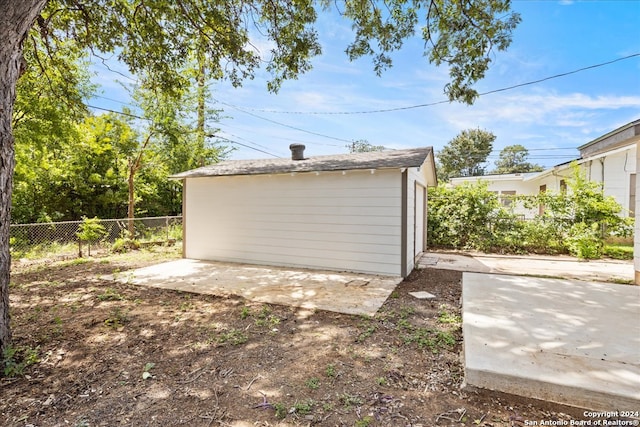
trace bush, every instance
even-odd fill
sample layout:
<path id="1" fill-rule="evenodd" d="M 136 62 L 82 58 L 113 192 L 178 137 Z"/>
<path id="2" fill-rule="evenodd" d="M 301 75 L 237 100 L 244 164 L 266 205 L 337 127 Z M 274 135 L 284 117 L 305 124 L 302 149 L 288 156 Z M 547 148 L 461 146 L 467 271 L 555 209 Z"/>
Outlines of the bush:
<path id="1" fill-rule="evenodd" d="M 493 212 L 500 208 L 497 195 L 488 191 L 485 183 L 476 183 L 474 184 L 464 184 L 453 188 L 439 187 L 429 189 L 428 201 L 429 220 L 427 221 L 428 233 L 431 245 L 457 248 L 486 250 L 491 247 L 493 236 L 487 225 L 491 223 Z"/>
<path id="2" fill-rule="evenodd" d="M 634 253 L 633 246 L 621 245 L 605 245 L 602 251 L 602 255 L 613 259 L 626 260 L 632 260 L 634 257 Z"/>
<path id="3" fill-rule="evenodd" d="M 117 238 L 114 242 L 111 247 L 111 251 L 117 253 L 123 253 L 127 252 L 131 250 L 136 250 L 140 248 L 140 244 L 139 241 L 125 237 L 120 237 L 122 238 Z"/>
<path id="4" fill-rule="evenodd" d="M 468 183 L 454 187 L 441 187 L 429 190 L 428 207 L 429 217 L 427 222 L 429 246 L 463 249 L 473 249 L 487 252 L 518 253 L 526 252 L 558 254 L 567 252 L 584 259 L 599 258 L 603 253 L 604 243 L 607 238 L 613 237 L 618 239 L 627 238 L 633 234 L 634 219 L 622 216 L 623 210 L 613 197 L 604 196 L 600 184 L 588 180 L 575 164 L 573 176 L 568 182 L 568 190 L 557 193 L 547 192 L 532 196 L 517 196 L 509 207 L 502 206 L 496 194 L 488 190 L 487 184 L 482 182 Z M 528 209 L 536 209 L 541 205 L 545 207 L 543 214 L 530 221 L 519 220 L 513 213 L 513 206 L 521 204 Z M 620 251 L 611 250 L 615 257 L 624 256 Z"/>
<path id="5" fill-rule="evenodd" d="M 525 221 L 520 221 L 517 217 L 509 213 L 503 209 L 497 211 L 491 220 L 491 228 L 492 235 L 490 249 L 488 250 L 501 253 L 519 253 L 526 252 L 526 248 L 523 244 L 522 236 L 526 225 Z"/>
<path id="6" fill-rule="evenodd" d="M 555 254 L 567 252 L 563 239 L 562 227 L 555 222 L 551 221 L 547 221 L 542 218 L 537 218 L 530 221 L 523 221 L 521 240 L 521 244 L 524 249 L 529 252 L 538 253 Z"/>
<path id="7" fill-rule="evenodd" d="M 24 375 L 24 370 L 29 366 L 39 362 L 38 351 L 39 353 L 39 347 L 34 348 L 26 347 L 17 348 L 9 346 L 4 349 L 2 356 L 3 375 L 7 377 L 15 377 Z"/>
<path id="8" fill-rule="evenodd" d="M 80 249 L 79 250 L 79 256 L 82 257 L 82 253 L 81 246 L 82 242 L 86 242 L 88 245 L 88 255 L 91 256 L 90 251 L 91 243 L 94 243 L 106 235 L 106 230 L 104 226 L 99 223 L 99 219 L 97 217 L 91 218 L 83 217 L 83 222 L 79 225 L 79 230 L 76 234 L 79 240 Z"/>
<path id="9" fill-rule="evenodd" d="M 582 259 L 596 259 L 601 257 L 602 253 L 603 243 L 600 226 L 598 223 L 593 223 L 589 225 L 583 222 L 572 225 L 567 237 L 567 245 L 571 254 Z"/>

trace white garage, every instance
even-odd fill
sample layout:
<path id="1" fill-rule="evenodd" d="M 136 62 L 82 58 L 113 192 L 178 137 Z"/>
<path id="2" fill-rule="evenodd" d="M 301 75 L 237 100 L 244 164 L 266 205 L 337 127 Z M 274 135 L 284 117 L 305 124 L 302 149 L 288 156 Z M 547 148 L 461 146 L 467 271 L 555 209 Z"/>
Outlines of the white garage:
<path id="1" fill-rule="evenodd" d="M 293 144 L 291 159 L 268 159 L 227 161 L 181 173 L 171 177 L 183 181 L 183 257 L 195 259 L 334 270 L 406 277 L 414 269 L 415 259 L 426 247 L 426 187 L 437 185 L 432 147 L 402 150 L 319 156 L 304 158 L 302 145 Z"/>

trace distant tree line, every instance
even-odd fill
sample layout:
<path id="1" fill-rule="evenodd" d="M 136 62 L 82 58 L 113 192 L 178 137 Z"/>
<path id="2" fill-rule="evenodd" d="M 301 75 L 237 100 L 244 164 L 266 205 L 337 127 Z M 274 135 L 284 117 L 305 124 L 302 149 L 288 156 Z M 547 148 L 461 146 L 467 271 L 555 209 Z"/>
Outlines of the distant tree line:
<path id="1" fill-rule="evenodd" d="M 218 121 L 218 111 L 205 109 L 194 116 L 204 95 L 197 83 L 170 94 L 159 90 L 142 77 L 136 86 L 130 88 L 136 109 L 124 109 L 122 113 L 92 114 L 83 104 L 96 89 L 90 82 L 87 64 L 74 50 L 61 50 L 65 64 L 64 73 L 55 73 L 59 65 L 47 63 L 54 60 L 44 55 L 37 58 L 33 40 L 28 39 L 24 54 L 29 62 L 39 62 L 49 70 L 46 79 L 40 67 L 30 67 L 19 81 L 12 125 L 15 137 L 16 164 L 13 184 L 12 223 L 25 223 L 76 220 L 84 217 L 114 218 L 173 215 L 181 213 L 181 184 L 166 179 L 171 174 L 214 162 L 225 156 L 229 149 L 207 136 L 215 131 L 204 126 Z"/>
<path id="2" fill-rule="evenodd" d="M 487 158 L 493 150 L 493 143 L 497 137 L 492 133 L 481 129 L 471 129 L 463 131 L 453 139 L 441 150 L 437 154 L 438 180 L 446 181 L 454 177 L 481 176 L 488 173 L 499 174 L 534 172 L 543 170 L 542 166 L 527 161 L 529 154 L 528 149 L 522 145 L 518 144 L 506 146 L 500 151 L 499 158 L 496 162 L 494 170 L 489 170 L 487 166 Z"/>

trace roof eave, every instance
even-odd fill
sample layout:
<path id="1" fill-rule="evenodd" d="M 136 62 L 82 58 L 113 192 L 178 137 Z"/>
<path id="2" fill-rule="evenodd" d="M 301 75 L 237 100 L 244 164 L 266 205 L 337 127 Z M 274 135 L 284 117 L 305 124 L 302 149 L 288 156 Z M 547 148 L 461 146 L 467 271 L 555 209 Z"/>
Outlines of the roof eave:
<path id="1" fill-rule="evenodd" d="M 578 151 L 582 151 L 592 146 L 608 139 L 613 139 L 617 136 L 624 133 L 629 130 L 633 128 L 633 135 L 630 136 L 630 138 L 626 139 L 620 143 L 616 144 L 617 146 L 624 145 L 630 140 L 636 137 L 640 136 L 640 119 L 631 122 L 626 124 L 595 139 L 589 142 L 578 147 Z"/>
<path id="2" fill-rule="evenodd" d="M 235 176 L 246 176 L 269 175 L 295 174 L 314 173 L 328 173 L 332 172 L 341 173 L 352 171 L 385 170 L 392 170 L 415 167 L 419 168 L 428 163 L 426 159 L 421 165 L 395 166 L 383 166 L 373 167 L 369 166 L 365 167 L 357 167 L 345 169 L 324 169 L 302 170 L 293 170 L 271 171 L 245 173 L 223 174 L 192 173 L 186 172 L 169 176 L 168 179 L 177 181 L 192 178 L 230 177 Z M 432 167 L 428 168 L 431 172 L 430 182 L 436 182 L 435 171 L 435 164 L 432 159 L 431 163 L 433 163 Z"/>

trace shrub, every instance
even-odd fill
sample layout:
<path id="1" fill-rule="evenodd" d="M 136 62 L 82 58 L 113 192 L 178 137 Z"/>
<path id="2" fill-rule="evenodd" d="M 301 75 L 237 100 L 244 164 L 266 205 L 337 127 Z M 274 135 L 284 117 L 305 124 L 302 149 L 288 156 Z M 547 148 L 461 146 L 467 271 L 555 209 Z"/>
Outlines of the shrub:
<path id="1" fill-rule="evenodd" d="M 521 246 L 529 252 L 540 253 L 549 253 L 553 254 L 562 253 L 567 251 L 563 239 L 562 227 L 559 227 L 557 223 L 552 221 L 547 221 L 543 218 L 537 218 L 530 221 L 522 221 L 523 225 L 521 231 Z"/>
<path id="2" fill-rule="evenodd" d="M 487 250 L 503 253 L 518 253 L 526 251 L 522 238 L 524 229 L 526 224 L 511 213 L 503 209 L 500 209 L 492 214 L 490 228 L 492 235 L 490 242 L 490 246 Z M 479 247 L 477 248 L 481 250 L 486 250 Z"/>
<path id="3" fill-rule="evenodd" d="M 603 241 L 601 237 L 601 231 L 598 223 L 593 223 L 589 225 L 583 222 L 573 224 L 569 231 L 567 239 L 567 245 L 571 254 L 582 259 L 594 259 L 599 258 L 602 254 Z"/>
<path id="4" fill-rule="evenodd" d="M 491 230 L 486 226 L 491 222 L 492 213 L 501 207 L 496 194 L 489 192 L 485 183 L 466 183 L 452 188 L 440 187 L 430 188 L 428 197 L 429 209 L 429 220 L 427 224 L 431 244 L 437 246 L 444 246 L 463 249 L 487 249 L 487 246 L 491 246 L 492 236 Z"/>
<path id="5" fill-rule="evenodd" d="M 104 226 L 99 223 L 99 219 L 97 217 L 91 218 L 83 217 L 83 222 L 79 225 L 79 230 L 76 234 L 79 240 L 79 256 L 82 257 L 82 253 L 81 246 L 82 242 L 86 242 L 88 245 L 88 255 L 91 256 L 90 251 L 91 243 L 94 243 L 100 239 L 106 234 L 106 230 Z"/>
<path id="6" fill-rule="evenodd" d="M 114 242 L 111 247 L 111 251 L 117 253 L 123 253 L 127 252 L 131 250 L 136 250 L 140 248 L 140 244 L 137 240 L 124 237 L 120 237 L 122 238 L 117 238 Z"/>
<path id="7" fill-rule="evenodd" d="M 589 181 L 576 163 L 573 167 L 573 176 L 568 181 L 568 190 L 557 193 L 545 192 L 532 196 L 516 196 L 509 207 L 502 206 L 496 194 L 488 190 L 487 184 L 482 182 L 467 183 L 454 187 L 443 187 L 429 189 L 428 207 L 429 217 L 427 223 L 430 246 L 458 249 L 473 249 L 488 252 L 517 253 L 528 252 L 557 254 L 569 252 L 581 258 L 597 258 L 602 255 L 605 239 L 612 237 L 619 239 L 628 238 L 633 232 L 634 222 L 632 218 L 622 216 L 623 210 L 613 197 L 605 196 L 600 183 Z M 517 204 L 529 209 L 536 209 L 540 206 L 544 206 L 543 214 L 530 221 L 520 221 L 512 210 Z M 614 256 L 624 256 L 619 252 L 613 251 Z"/>
<path id="8" fill-rule="evenodd" d="M 28 347 L 16 348 L 8 345 L 4 350 L 2 357 L 3 372 L 4 376 L 10 377 L 23 376 L 25 368 L 40 361 L 38 355 L 39 347 L 33 348 Z"/>
<path id="9" fill-rule="evenodd" d="M 602 251 L 602 255 L 606 256 L 610 258 L 622 260 L 629 260 L 633 259 L 634 255 L 633 246 L 617 245 L 605 245 Z"/>

